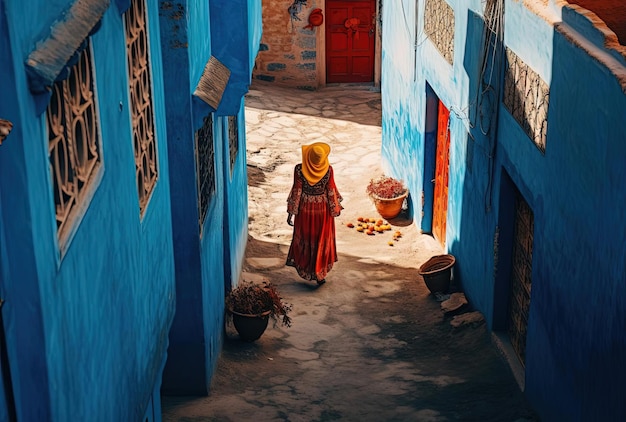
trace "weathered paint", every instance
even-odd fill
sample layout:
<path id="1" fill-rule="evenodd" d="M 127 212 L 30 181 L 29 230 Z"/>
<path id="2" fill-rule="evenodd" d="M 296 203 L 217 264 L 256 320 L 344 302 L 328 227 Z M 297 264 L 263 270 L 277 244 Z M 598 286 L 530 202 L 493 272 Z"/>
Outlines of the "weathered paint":
<path id="1" fill-rule="evenodd" d="M 297 87 L 304 83 L 316 89 L 319 84 L 316 67 L 318 31 L 323 30 L 323 26 L 310 29 L 305 29 L 310 12 L 314 9 L 324 7 L 324 0 L 309 1 L 298 10 L 297 17 L 302 20 L 292 19 L 288 9 L 294 0 L 262 0 L 263 28 L 262 48 L 257 58 L 253 78 L 286 86 Z"/>
<path id="2" fill-rule="evenodd" d="M 314 59 L 316 58 L 316 51 L 302 51 L 301 53 L 301 57 L 303 60 Z"/>
<path id="3" fill-rule="evenodd" d="M 0 103 L 0 115 L 12 120 L 16 126 L 0 152 L 0 181 L 2 200 L 2 220 L 6 249 L 2 254 L 2 289 L 7 301 L 3 312 L 13 379 L 18 420 L 89 420 L 95 415 L 104 420 L 137 420 L 143 416 L 158 384 L 167 346 L 167 334 L 174 312 L 174 296 L 171 222 L 161 63 L 156 1 L 148 0 L 150 54 L 152 63 L 155 128 L 159 161 L 159 178 L 144 215 L 140 218 L 131 133 L 124 30 L 117 7 L 109 7 L 103 16 L 101 29 L 92 37 L 93 57 L 102 147 L 103 175 L 63 255 L 59 249 L 54 215 L 45 118 L 36 107 L 36 100 L 28 90 L 23 60 L 70 5 L 70 1 L 35 0 L 26 8 L 19 2 L 11 0 L 0 3 L 0 10 L 6 10 L 7 30 L 0 30 L 3 55 L 9 51 L 10 57 L 0 69 L 3 99 Z"/>
<path id="4" fill-rule="evenodd" d="M 253 78 L 298 89 L 315 90 L 322 86 L 326 85 L 325 52 L 326 29 L 324 23 L 318 26 L 308 27 L 308 20 L 313 10 L 320 8 L 326 20 L 326 0 L 309 0 L 295 9 L 293 15 L 289 10 L 294 0 L 257 0 L 257 4 L 262 2 L 263 28 L 263 38 L 260 53 L 256 59 Z M 380 30 L 378 17 L 374 17 L 376 22 L 376 33 L 369 36 L 376 36 L 374 66 L 374 78 L 373 83 L 376 87 L 380 86 Z M 376 0 L 377 7 L 382 4 L 382 0 Z M 276 67 L 276 63 L 284 64 L 284 67 Z"/>
<path id="5" fill-rule="evenodd" d="M 272 72 L 284 70 L 286 69 L 286 65 L 283 63 L 268 63 L 267 66 L 267 70 Z"/>
<path id="6" fill-rule="evenodd" d="M 474 306 L 483 312 L 490 327 L 500 330 L 506 298 L 500 281 L 507 276 L 496 273 L 495 267 L 504 272 L 507 246 L 500 234 L 508 229 L 511 221 L 506 215 L 508 191 L 514 184 L 534 212 L 533 283 L 526 349 L 525 393 L 543 420 L 622 420 L 626 415 L 621 383 L 626 374 L 623 358 L 626 352 L 626 222 L 622 215 L 626 185 L 626 100 L 623 83 L 626 66 L 613 50 L 605 50 L 603 38 L 588 19 L 551 1 L 541 17 L 526 7 L 527 2 L 505 1 L 504 43 L 550 85 L 546 154 L 542 154 L 500 102 L 496 122 L 477 118 L 488 109 L 486 102 L 476 102 L 476 90 L 479 85 L 482 21 L 482 1 L 448 1 L 455 11 L 454 64 L 448 64 L 423 32 L 424 4 L 419 2 L 417 33 L 413 1 L 385 2 L 383 17 L 383 166 L 389 174 L 405 179 L 409 186 L 416 224 L 422 225 L 420 195 L 427 181 L 423 180 L 426 95 L 427 83 L 450 110 L 451 147 L 447 239 L 447 250 L 456 256 L 455 275 Z M 417 39 L 417 57 L 413 57 L 413 40 Z M 550 20 L 557 15 L 562 17 L 562 22 Z"/>
<path id="7" fill-rule="evenodd" d="M 254 76 L 259 80 L 265 81 L 267 82 L 271 82 L 275 81 L 276 77 L 275 76 L 259 75 Z"/>
<path id="8" fill-rule="evenodd" d="M 170 343 L 163 381 L 163 392 L 167 394 L 207 394 L 223 340 L 224 306 L 225 290 L 239 277 L 247 239 L 247 177 L 245 159 L 245 123 L 242 103 L 250 82 L 251 66 L 258 51 L 261 24 L 259 6 L 252 0 L 225 3 L 191 0 L 176 3 L 161 1 L 161 19 L 168 128 L 168 140 L 171 186 L 173 227 L 175 250 L 177 312 L 170 334 Z M 214 110 L 213 135 L 216 191 L 210 201 L 200 237 L 195 154 L 195 132 L 202 126 L 204 117 Z M 212 54 L 230 69 L 231 76 L 217 111 L 192 95 L 207 61 Z M 227 118 L 221 115 L 239 115 L 239 154 L 231 173 L 227 125 Z"/>

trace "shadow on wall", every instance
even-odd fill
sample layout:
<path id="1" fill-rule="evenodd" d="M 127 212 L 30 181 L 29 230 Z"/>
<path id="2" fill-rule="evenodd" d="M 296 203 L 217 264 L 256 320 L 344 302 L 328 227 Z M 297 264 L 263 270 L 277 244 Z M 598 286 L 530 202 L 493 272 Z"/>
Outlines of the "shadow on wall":
<path id="1" fill-rule="evenodd" d="M 626 319 L 622 318 L 626 307 L 626 251 L 621 247 L 626 226 L 621 208 L 615 206 L 615 200 L 626 188 L 626 169 L 618 163 L 626 154 L 626 144 L 615 141 L 623 138 L 624 125 L 619 119 L 626 102 L 616 77 L 556 29 L 553 37 L 552 78 L 550 87 L 543 86 L 541 77 L 532 70 L 513 73 L 526 75 L 523 81 L 505 77 L 506 66 L 517 66 L 524 71 L 527 65 L 512 52 L 501 49 L 492 62 L 493 47 L 485 48 L 483 19 L 469 10 L 464 64 L 473 98 L 468 99 L 470 128 L 464 149 L 457 146 L 465 161 L 459 166 L 464 176 L 460 202 L 452 211 L 461 214 L 453 217 L 458 233 L 447 249 L 456 257 L 455 276 L 473 305 L 484 313 L 491 330 L 506 330 L 511 313 L 509 304 L 515 222 L 519 198 L 524 199 L 533 214 L 531 269 L 532 294 L 529 299 L 526 326 L 521 330 L 525 343 L 521 352 L 525 360 L 525 394 L 542 418 L 548 420 L 622 420 L 626 412 L 626 406 L 620 396 L 623 390 L 620 382 L 626 375 L 623 354 L 626 349 Z M 573 28 L 580 24 L 580 17 L 564 8 L 563 21 Z M 526 94 L 516 87 L 526 85 L 527 80 L 533 88 L 531 97 L 543 99 L 529 107 Z M 595 76 L 593 84 L 586 83 L 590 75 Z M 551 105 L 559 106 L 548 111 L 548 97 Z"/>
<path id="2" fill-rule="evenodd" d="M 469 120 L 469 133 L 455 130 L 453 136 L 458 135 L 457 139 L 451 139 L 451 145 L 455 145 L 454 151 L 461 152 L 462 156 L 455 159 L 464 176 L 451 175 L 450 181 L 463 180 L 461 189 L 451 187 L 450 192 L 460 197 L 457 205 L 451 211 L 460 213 L 452 217 L 457 225 L 457 236 L 448 246 L 449 253 L 453 254 L 457 259 L 455 266 L 455 278 L 473 305 L 483 313 L 488 324 L 491 324 L 491 313 L 493 290 L 493 236 L 495 224 L 492 199 L 495 180 L 494 163 L 496 129 L 495 125 L 498 102 L 497 89 L 497 71 L 491 72 L 493 50 L 488 47 L 489 41 L 482 16 L 469 10 L 464 57 L 464 67 L 469 79 L 468 100 L 468 114 L 463 117 Z M 460 146 L 462 140 L 465 144 Z"/>
<path id="3" fill-rule="evenodd" d="M 626 252 L 623 247 L 626 230 L 622 209 L 615 201 L 626 189 L 626 170 L 623 165 L 626 149 L 624 138 L 624 114 L 626 99 L 617 78 L 593 57 L 572 43 L 557 24 L 553 33 L 550 102 L 560 108 L 551 108 L 548 120 L 548 152 L 543 159 L 547 170 L 542 187 L 550 193 L 536 200 L 546 202 L 536 206 L 536 245 L 542 249 L 533 258 L 533 283 L 527 347 L 527 395 L 541 410 L 546 420 L 625 420 L 626 404 L 623 400 L 623 380 L 626 376 L 623 353 L 626 349 L 626 277 Z M 564 7 L 562 15 L 563 22 L 576 29 L 580 27 L 581 18 L 575 11 Z M 572 197 L 577 201 L 576 206 L 572 206 Z"/>

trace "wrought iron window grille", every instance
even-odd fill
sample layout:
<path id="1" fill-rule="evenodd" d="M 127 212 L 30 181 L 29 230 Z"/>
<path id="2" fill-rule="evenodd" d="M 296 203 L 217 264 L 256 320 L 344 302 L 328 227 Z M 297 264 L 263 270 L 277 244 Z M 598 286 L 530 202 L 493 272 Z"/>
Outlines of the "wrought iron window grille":
<path id="1" fill-rule="evenodd" d="M 237 116 L 228 116 L 228 133 L 229 141 L 230 163 L 230 168 L 231 176 L 233 171 L 239 149 L 238 121 Z"/>
<path id="2" fill-rule="evenodd" d="M 196 132 L 195 139 L 196 169 L 197 180 L 199 223 L 200 233 L 202 235 L 209 204 L 211 199 L 214 195 L 216 187 L 215 182 L 214 142 L 213 129 L 213 114 L 209 114 L 204 120 L 203 126 Z"/>
<path id="3" fill-rule="evenodd" d="M 525 366 L 525 357 L 527 329 L 530 306 L 532 285 L 532 264 L 534 229 L 534 215 L 532 210 L 521 194 L 517 191 L 516 204 L 515 229 L 513 251 L 513 264 L 511 280 L 510 305 L 509 313 L 508 330 L 512 345 L 521 363 Z"/>
<path id="4" fill-rule="evenodd" d="M 538 73 L 533 70 L 526 64 L 510 49 L 506 47 L 506 67 L 504 81 L 504 90 L 503 101 L 504 105 L 528 136 L 541 152 L 545 153 L 547 137 L 547 119 L 550 93 L 549 87 L 541 78 Z"/>
<path id="5" fill-rule="evenodd" d="M 56 82 L 52 88 L 51 98 L 46 111 L 46 117 L 49 145 L 49 156 L 56 218 L 57 234 L 63 245 L 68 237 L 75 216 L 80 209 L 85 209 L 89 200 L 89 189 L 101 165 L 101 150 L 99 130 L 99 120 L 95 95 L 90 45 L 81 52 L 77 63 L 71 68 L 69 77 L 65 80 Z"/>
<path id="6" fill-rule="evenodd" d="M 132 0 L 130 8 L 124 14 L 129 83 L 130 108 L 132 123 L 132 132 L 140 213 L 143 214 L 158 179 L 158 161 L 154 127 L 153 102 L 146 17 L 145 0 Z"/>
<path id="7" fill-rule="evenodd" d="M 454 52 L 454 34 L 455 22 L 454 9 L 444 0 L 426 0 L 425 4 L 424 31 L 449 64 L 453 64 Z"/>

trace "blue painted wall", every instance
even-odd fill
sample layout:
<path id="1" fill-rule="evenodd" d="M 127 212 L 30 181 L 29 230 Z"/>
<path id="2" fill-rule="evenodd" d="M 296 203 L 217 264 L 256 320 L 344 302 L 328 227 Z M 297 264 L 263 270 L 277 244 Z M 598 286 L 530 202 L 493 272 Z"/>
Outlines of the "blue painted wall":
<path id="1" fill-rule="evenodd" d="M 507 199 L 513 186 L 522 194 L 534 212 L 533 283 L 526 349 L 525 393 L 543 420 L 623 420 L 626 416 L 621 380 L 626 376 L 626 242 L 626 221 L 622 218 L 626 185 L 626 108 L 625 83 L 616 76 L 626 74 L 626 60 L 604 46 L 604 36 L 585 18 L 568 9 L 550 5 L 555 22 L 538 16 L 518 1 L 505 1 L 505 43 L 550 86 L 546 154 L 542 154 L 499 101 L 496 120 L 483 119 L 489 110 L 488 98 L 476 99 L 479 83 L 489 77 L 480 73 L 483 22 L 481 1 L 447 1 L 455 11 L 454 64 L 447 63 L 423 31 L 424 5 L 420 1 L 416 31 L 414 1 L 385 2 L 383 14 L 382 94 L 383 102 L 383 166 L 387 172 L 408 181 L 417 227 L 422 226 L 420 196 L 424 187 L 424 143 L 427 83 L 450 110 L 450 169 L 446 249 L 457 257 L 455 273 L 471 303 L 484 314 L 491 329 L 502 329 L 502 308 L 506 306 L 495 264 L 503 272 L 506 247 L 502 234 L 510 230 Z M 413 56 L 413 40 L 417 40 L 417 57 Z M 496 89 L 500 82 L 498 76 L 490 81 Z M 572 35 L 571 27 L 584 36 Z"/>
<path id="2" fill-rule="evenodd" d="M 571 42 L 562 31 L 565 24 L 582 33 L 591 32 L 590 23 L 564 8 L 562 16 L 563 23 L 547 38 L 537 38 L 536 50 L 545 52 L 531 54 L 528 46 L 521 53 L 530 57 L 552 55 L 545 79 L 551 82 L 548 136 L 545 156 L 529 155 L 527 162 L 517 163 L 513 170 L 533 193 L 527 198 L 535 210 L 535 249 L 533 263 L 533 287 L 527 353 L 534 357 L 527 365 L 527 394 L 545 413 L 547 419 L 563 415 L 570 420 L 620 420 L 626 418 L 626 406 L 621 399 L 624 391 L 620 381 L 626 374 L 626 228 L 622 212 L 626 187 L 626 169 L 623 164 L 626 157 L 626 88 L 605 65 Z M 503 162 L 520 153 L 514 140 L 522 138 L 512 130 L 502 134 L 504 149 Z M 626 70 L 626 60 L 611 63 L 622 76 Z M 603 40 L 591 50 L 604 55 Z M 544 42 L 551 38 L 551 46 Z"/>
<path id="3" fill-rule="evenodd" d="M 242 97 L 248 92 L 255 57 L 258 51 L 262 28 L 259 2 L 250 0 L 232 0 L 228 2 L 210 1 L 211 17 L 211 30 L 212 54 L 221 62 L 228 67 L 231 73 L 228 83 L 216 112 L 218 116 L 236 115 L 239 111 Z"/>
<path id="4" fill-rule="evenodd" d="M 173 236 L 176 247 L 174 251 L 176 274 L 176 314 L 170 334 L 170 344 L 162 389 L 166 393 L 191 393 L 206 390 L 208 385 L 203 298 L 203 291 L 208 291 L 202 282 L 202 263 L 199 215 L 197 200 L 195 150 L 195 133 L 202 125 L 202 118 L 211 112 L 199 102 L 192 101 L 192 94 L 210 55 L 210 39 L 207 35 L 209 26 L 208 3 L 199 1 L 182 1 L 178 2 L 160 1 L 161 44 L 163 57 L 168 133 L 169 164 L 172 170 L 170 174 Z M 206 219 L 207 224 L 222 225 L 221 196 L 219 190 L 211 202 Z M 214 274 L 214 284 L 218 286 L 222 284 L 223 275 L 222 266 L 218 265 Z M 216 182 L 220 181 L 220 173 L 216 171 Z M 216 148 L 216 157 L 221 152 Z M 221 231 L 216 237 L 221 240 Z M 204 40 L 199 34 L 205 34 Z"/>
<path id="5" fill-rule="evenodd" d="M 50 411 L 50 399 L 47 386 L 48 376 L 45 366 L 45 356 L 40 351 L 45 349 L 41 305 L 30 224 L 29 198 L 24 194 L 28 191 L 26 175 L 23 140 L 24 128 L 20 123 L 21 115 L 19 108 L 15 66 L 15 53 L 11 41 L 5 2 L 0 0 L 0 48 L 7 54 L 3 59 L 4 66 L 0 70 L 0 90 L 3 94 L 3 101 L 0 101 L 0 116 L 14 123 L 13 130 L 1 147 L 0 162 L 0 201 L 2 205 L 2 235 L 1 241 L 2 278 L 1 293 L 5 303 L 2 308 L 2 313 L 7 343 L 7 353 L 10 358 L 9 369 L 13 379 L 13 393 L 16 403 L 17 417 L 35 420 L 46 417 Z M 24 278 L 19 283 L 14 275 L 18 270 Z M 30 336 L 18 335 L 25 328 L 29 329 Z M 31 406 L 25 406 L 26 398 L 33 398 Z M 11 215 L 7 216 L 9 209 L 5 204 L 10 204 Z"/>
<path id="6" fill-rule="evenodd" d="M 210 3 L 211 15 L 212 54 L 227 66 L 231 72 L 228 84 L 216 112 L 217 116 L 237 116 L 238 153 L 231 168 L 228 127 L 228 118 L 221 118 L 222 130 L 221 138 L 225 152 L 222 165 L 225 195 L 224 210 L 224 244 L 229 246 L 224 250 L 225 291 L 238 281 L 241 272 L 247 241 L 248 227 L 247 176 L 244 101 L 243 97 L 248 91 L 252 76 L 252 70 L 259 50 L 262 33 L 262 3 L 255 0 L 236 0 L 227 4 L 215 1 Z"/>
<path id="7" fill-rule="evenodd" d="M 101 137 L 103 169 L 91 200 L 67 245 L 58 245 L 54 215 L 45 116 L 37 112 L 35 100 L 28 90 L 23 61 L 39 40 L 47 36 L 51 25 L 71 6 L 69 1 L 34 0 L 27 9 L 20 3 L 12 0 L 1 3 L 6 14 L 7 30 L 0 30 L 0 41 L 12 58 L 0 70 L 3 98 L 0 104 L 0 115 L 13 121 L 15 129 L 0 152 L 0 185 L 3 205 L 2 222 L 7 247 L 2 256 L 3 285 L 8 305 L 3 310 L 19 420 L 89 420 L 95 415 L 104 420 L 136 420 L 142 417 L 158 384 L 167 346 L 167 335 L 174 313 L 174 269 L 167 155 L 162 76 L 156 1 L 148 0 L 149 29 L 156 136 L 159 161 L 159 178 L 143 218 L 139 212 L 130 121 L 124 30 L 118 9 L 112 4 L 103 17 L 101 29 L 92 37 L 93 57 Z"/>
<path id="8" fill-rule="evenodd" d="M 225 239 L 228 239 L 229 248 L 225 263 L 226 275 L 226 290 L 236 284 L 241 273 L 248 233 L 248 212 L 247 179 L 245 121 L 245 111 L 243 105 L 243 100 L 240 100 L 240 108 L 237 117 L 239 138 L 238 153 L 231 170 L 229 155 L 225 155 L 224 170 L 225 189 L 227 193 L 227 201 L 225 205 Z M 229 147 L 228 138 L 228 122 L 226 117 L 224 121 L 224 134 L 223 141 L 227 152 Z"/>
<path id="9" fill-rule="evenodd" d="M 168 129 L 169 161 L 171 169 L 172 207 L 177 293 L 177 311 L 170 335 L 170 345 L 162 390 L 164 394 L 207 394 L 223 340 L 224 308 L 225 291 L 240 275 L 247 238 L 247 178 L 245 152 L 245 119 L 242 103 L 251 79 L 251 65 L 258 50 L 261 23 L 259 5 L 251 1 L 240 1 L 228 3 L 189 0 L 177 2 L 160 1 Z M 202 125 L 204 117 L 213 112 L 213 140 L 215 155 L 215 194 L 211 199 L 200 237 L 195 156 L 195 133 Z M 192 95 L 212 54 L 231 70 L 231 76 L 217 111 Z M 227 122 L 227 115 L 239 115 L 239 153 L 231 172 Z"/>

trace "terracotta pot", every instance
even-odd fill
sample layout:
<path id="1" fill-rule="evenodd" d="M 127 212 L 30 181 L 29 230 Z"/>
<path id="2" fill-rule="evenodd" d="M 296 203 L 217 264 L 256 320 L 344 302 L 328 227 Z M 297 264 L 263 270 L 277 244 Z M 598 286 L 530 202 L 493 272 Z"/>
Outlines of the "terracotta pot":
<path id="1" fill-rule="evenodd" d="M 385 198 L 381 198 L 375 195 L 371 195 L 371 198 L 376 207 L 377 211 L 383 218 L 387 219 L 391 219 L 397 217 L 401 212 L 404 201 L 408 195 L 408 190 L 406 193 L 398 197 L 389 199 Z"/>
<path id="2" fill-rule="evenodd" d="M 438 292 L 445 293 L 449 290 L 451 275 L 451 270 L 455 263 L 455 256 L 448 254 L 444 255 L 438 255 L 432 257 L 419 267 L 419 274 L 422 276 L 427 287 L 433 294 Z"/>
<path id="3" fill-rule="evenodd" d="M 308 29 L 312 29 L 317 26 L 320 26 L 323 22 L 324 18 L 322 9 L 317 8 L 319 9 L 314 9 L 309 16 L 308 21 L 310 23 L 303 28 Z"/>
<path id="4" fill-rule="evenodd" d="M 309 23 L 313 26 L 320 26 L 323 22 L 324 16 L 323 18 L 322 10 L 320 9 L 314 9 L 311 13 L 309 17 Z"/>
<path id="5" fill-rule="evenodd" d="M 243 341 L 252 342 L 261 337 L 267 327 L 269 319 L 270 311 L 267 311 L 259 315 L 242 314 L 234 311 L 230 311 L 233 316 L 233 323 L 240 337 Z"/>

